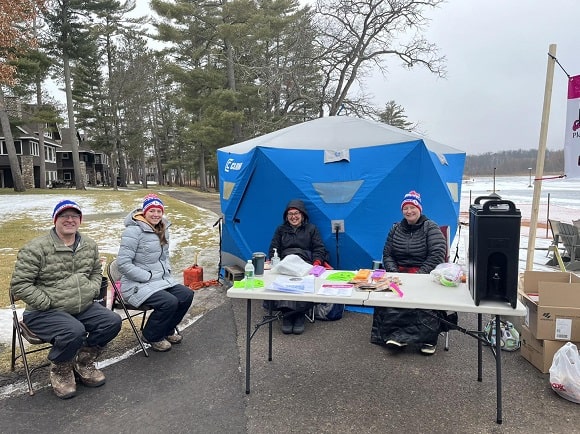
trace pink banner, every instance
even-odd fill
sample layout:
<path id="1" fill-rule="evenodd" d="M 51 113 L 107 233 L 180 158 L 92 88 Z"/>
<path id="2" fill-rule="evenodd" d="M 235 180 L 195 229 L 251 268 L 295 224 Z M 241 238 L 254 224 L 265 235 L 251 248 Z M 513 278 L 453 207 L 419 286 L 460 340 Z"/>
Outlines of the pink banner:
<path id="1" fill-rule="evenodd" d="M 573 99 L 580 98 L 580 75 L 572 77 L 569 78 L 568 89 L 568 99 Z"/>
<path id="2" fill-rule="evenodd" d="M 568 100 L 567 107 L 566 128 L 564 146 L 565 172 L 567 177 L 574 178 L 580 178 L 580 75 L 569 78 L 568 89 Z"/>

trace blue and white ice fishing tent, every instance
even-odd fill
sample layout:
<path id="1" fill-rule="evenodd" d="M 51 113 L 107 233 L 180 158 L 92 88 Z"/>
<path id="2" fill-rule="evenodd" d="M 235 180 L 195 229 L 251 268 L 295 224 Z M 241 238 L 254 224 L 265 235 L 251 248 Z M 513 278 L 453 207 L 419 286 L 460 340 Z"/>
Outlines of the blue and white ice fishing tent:
<path id="1" fill-rule="evenodd" d="M 421 193 L 424 214 L 441 225 L 449 225 L 453 237 L 458 224 L 462 177 L 466 153 L 380 122 L 342 116 L 321 118 L 296 125 L 217 150 L 221 209 L 223 214 L 222 265 L 242 265 L 256 251 L 267 252 L 275 228 L 283 222 L 283 212 L 288 201 L 295 198 L 304 200 L 311 222 L 318 226 L 330 256 L 332 265 L 344 269 L 370 268 L 373 260 L 381 260 L 384 243 L 390 227 L 402 218 L 400 206 L 404 195 L 412 189 Z M 345 231 L 336 235 L 331 224 L 335 220 L 343 221 Z"/>

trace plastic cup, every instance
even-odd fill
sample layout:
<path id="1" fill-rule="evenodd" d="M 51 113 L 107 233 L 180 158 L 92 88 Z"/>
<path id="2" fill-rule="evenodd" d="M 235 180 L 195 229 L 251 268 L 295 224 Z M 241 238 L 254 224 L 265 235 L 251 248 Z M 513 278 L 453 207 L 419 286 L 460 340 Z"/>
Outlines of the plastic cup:
<path id="1" fill-rule="evenodd" d="M 264 272 L 264 267 L 266 255 L 262 252 L 256 252 L 252 254 L 252 262 L 254 266 L 255 270 L 255 275 L 258 276 L 263 276 Z"/>

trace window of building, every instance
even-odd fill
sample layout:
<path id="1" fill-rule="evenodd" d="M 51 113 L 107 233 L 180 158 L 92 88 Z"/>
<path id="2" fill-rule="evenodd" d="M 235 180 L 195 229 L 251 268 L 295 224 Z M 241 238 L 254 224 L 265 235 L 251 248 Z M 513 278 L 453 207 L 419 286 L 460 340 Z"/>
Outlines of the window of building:
<path id="1" fill-rule="evenodd" d="M 46 182 L 47 186 L 51 185 L 52 183 L 52 181 L 56 181 L 57 179 L 57 172 L 55 171 L 46 171 Z"/>
<path id="2" fill-rule="evenodd" d="M 22 155 L 22 143 L 19 139 L 13 142 L 15 147 L 16 153 L 18 155 Z M 8 154 L 6 142 L 2 141 L 3 142 L 0 142 L 1 147 L 0 152 L 1 155 L 6 155 Z"/>
<path id="3" fill-rule="evenodd" d="M 30 142 L 30 151 L 31 155 L 35 156 L 39 156 L 39 144 L 36 142 Z"/>
<path id="4" fill-rule="evenodd" d="M 62 159 L 70 159 L 70 157 L 69 153 L 66 152 L 62 154 Z"/>
<path id="5" fill-rule="evenodd" d="M 45 161 L 48 162 L 56 162 L 56 155 L 55 148 L 48 146 L 44 145 L 45 151 Z"/>
<path id="6" fill-rule="evenodd" d="M 64 172 L 63 175 L 63 180 L 66 181 L 71 181 L 72 179 L 72 174 L 69 172 Z"/>

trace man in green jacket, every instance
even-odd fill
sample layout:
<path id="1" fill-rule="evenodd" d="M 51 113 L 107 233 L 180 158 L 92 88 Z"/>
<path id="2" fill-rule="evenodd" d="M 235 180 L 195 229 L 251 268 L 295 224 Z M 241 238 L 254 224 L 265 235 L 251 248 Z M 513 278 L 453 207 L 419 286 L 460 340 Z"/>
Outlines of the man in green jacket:
<path id="1" fill-rule="evenodd" d="M 90 387 L 98 387 L 105 383 L 105 376 L 94 364 L 104 346 L 118 334 L 121 328 L 121 317 L 95 301 L 99 296 L 102 280 L 102 271 L 97 244 L 90 238 L 79 233 L 78 229 L 82 221 L 82 211 L 78 204 L 71 200 L 61 200 L 55 207 L 52 215 L 54 226 L 47 234 L 32 240 L 19 251 L 11 281 L 11 290 L 13 295 L 27 304 L 22 320 L 38 337 L 53 345 L 48 355 L 51 365 L 49 374 L 54 393 L 61 399 L 72 398 L 76 393 L 75 372 L 83 384 Z"/>

